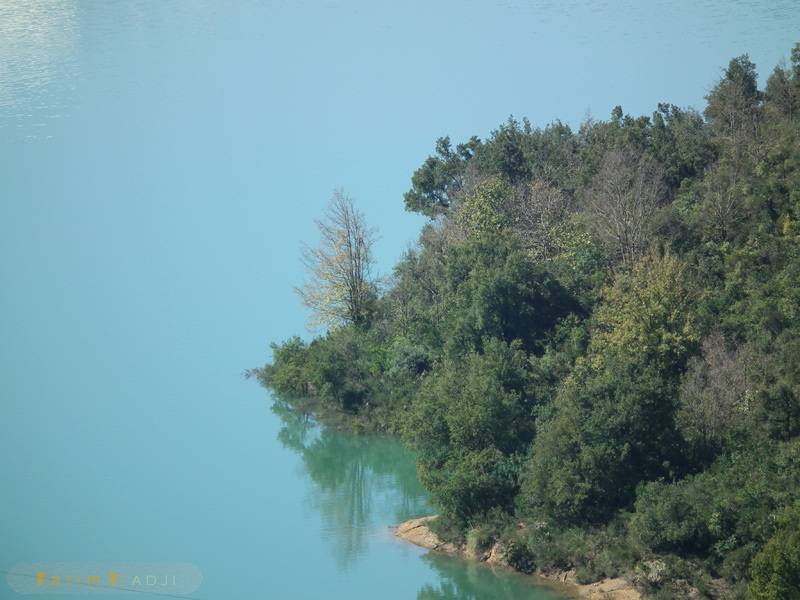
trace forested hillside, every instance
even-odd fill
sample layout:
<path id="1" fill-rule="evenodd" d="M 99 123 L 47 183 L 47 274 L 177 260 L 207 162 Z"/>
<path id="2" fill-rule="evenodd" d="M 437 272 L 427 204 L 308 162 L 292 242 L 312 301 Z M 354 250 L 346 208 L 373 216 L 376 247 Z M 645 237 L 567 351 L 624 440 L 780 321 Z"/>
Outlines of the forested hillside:
<path id="1" fill-rule="evenodd" d="M 606 121 L 588 120 L 577 131 L 557 121 L 541 129 L 510 118 L 485 140 L 474 138 L 456 144 L 444 137 L 412 177 L 405 208 L 429 216 L 416 247 L 396 265 L 391 281 L 379 283 L 369 276 L 371 233 L 347 197 L 338 194 L 326 222 L 329 247 L 307 251 L 312 278 L 301 292 L 328 331 L 308 344 L 296 337 L 274 347 L 273 363 L 256 372 L 263 383 L 297 408 L 362 429 L 383 430 L 403 437 L 417 452 L 419 477 L 440 509 L 439 534 L 479 547 L 501 539 L 517 569 L 576 568 L 582 582 L 624 573 L 653 597 L 674 598 L 693 592 L 703 597 L 800 598 L 800 43 L 786 64 L 775 68 L 761 91 L 754 66 L 746 55 L 733 59 L 709 93 L 703 113 L 663 103 L 649 116 L 630 116 L 618 105 Z M 335 254 L 343 242 L 340 232 L 354 233 L 346 241 L 348 275 L 339 277 Z"/>

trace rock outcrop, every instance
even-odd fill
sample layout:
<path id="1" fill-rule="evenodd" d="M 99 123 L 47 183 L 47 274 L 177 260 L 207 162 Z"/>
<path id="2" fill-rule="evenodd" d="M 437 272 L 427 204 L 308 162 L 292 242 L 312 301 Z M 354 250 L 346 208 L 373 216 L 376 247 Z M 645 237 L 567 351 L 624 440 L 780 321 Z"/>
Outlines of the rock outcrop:
<path id="1" fill-rule="evenodd" d="M 462 555 L 462 550 L 453 544 L 444 542 L 428 527 L 428 523 L 437 517 L 433 516 L 422 517 L 409 520 L 397 526 L 394 531 L 396 536 L 421 547 L 456 556 Z"/>
<path id="2" fill-rule="evenodd" d="M 437 517 L 435 515 L 411 519 L 394 528 L 394 532 L 397 537 L 421 547 L 466 559 L 479 560 L 493 566 L 508 567 L 501 544 L 496 543 L 479 557 L 471 556 L 464 548 L 442 541 L 430 528 L 428 523 Z M 554 571 L 552 572 L 537 572 L 536 577 L 545 581 L 565 586 L 567 591 L 577 598 L 583 598 L 589 600 L 641 600 L 641 595 L 630 582 L 622 578 L 611 578 L 590 584 L 578 584 L 574 571 Z"/>

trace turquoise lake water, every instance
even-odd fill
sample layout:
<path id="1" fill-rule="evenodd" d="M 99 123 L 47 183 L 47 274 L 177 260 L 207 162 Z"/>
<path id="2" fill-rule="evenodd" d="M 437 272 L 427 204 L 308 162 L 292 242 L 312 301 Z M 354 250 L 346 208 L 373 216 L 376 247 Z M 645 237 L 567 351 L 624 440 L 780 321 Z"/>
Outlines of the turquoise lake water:
<path id="1" fill-rule="evenodd" d="M 4 0 L 0 2 L 0 481 L 0 571 L 22 563 L 192 563 L 203 573 L 203 584 L 191 597 L 210 600 L 419 598 L 539 600 L 552 596 L 524 579 L 426 553 L 392 538 L 388 525 L 431 510 L 414 474 L 412 457 L 391 440 L 338 436 L 274 410 L 269 395 L 241 373 L 269 359 L 269 342 L 303 331 L 306 317 L 291 289 L 303 279 L 298 244 L 314 240 L 314 221 L 335 187 L 345 186 L 379 230 L 378 269 L 385 275 L 424 221 L 403 211 L 402 192 L 439 135 L 486 135 L 512 112 L 543 125 L 556 117 L 576 126 L 589 113 L 603 117 L 618 103 L 634 114 L 651 112 L 659 101 L 702 107 L 703 97 L 730 58 L 749 51 L 764 78 L 797 40 L 800 24 L 796 0 L 768 2 L 455 2 L 215 0 Z M 0 576 L 0 598 L 20 598 Z"/>

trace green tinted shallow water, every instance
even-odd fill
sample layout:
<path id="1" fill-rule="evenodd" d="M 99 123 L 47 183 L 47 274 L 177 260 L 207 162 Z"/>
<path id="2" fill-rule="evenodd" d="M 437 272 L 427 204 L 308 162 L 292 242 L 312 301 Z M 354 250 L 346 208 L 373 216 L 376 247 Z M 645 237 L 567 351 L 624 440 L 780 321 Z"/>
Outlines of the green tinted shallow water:
<path id="1" fill-rule="evenodd" d="M 389 587 L 376 586 L 375 591 L 385 598 L 408 593 L 400 589 L 413 580 L 419 584 L 416 596 L 419 600 L 457 599 L 550 600 L 560 597 L 550 590 L 535 586 L 530 578 L 458 559 L 426 552 L 393 537 L 388 526 L 415 516 L 430 514 L 427 496 L 417 479 L 412 454 L 396 441 L 383 437 L 349 435 L 317 427 L 306 419 L 296 416 L 276 402 L 272 411 L 281 417 L 282 427 L 277 437 L 283 446 L 299 455 L 310 489 L 309 502 L 321 516 L 323 545 L 330 551 L 330 559 L 344 572 L 353 569 L 363 577 L 394 583 Z M 358 563 L 363 560 L 379 564 L 382 571 L 365 574 Z"/>

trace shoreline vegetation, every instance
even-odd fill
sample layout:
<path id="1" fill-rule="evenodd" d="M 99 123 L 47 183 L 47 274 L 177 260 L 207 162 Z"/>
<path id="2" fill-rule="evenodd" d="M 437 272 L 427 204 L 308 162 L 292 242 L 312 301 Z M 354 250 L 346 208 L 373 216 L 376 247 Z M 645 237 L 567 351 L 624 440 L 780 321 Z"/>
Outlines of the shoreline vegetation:
<path id="1" fill-rule="evenodd" d="M 435 519 L 436 515 L 410 519 L 392 528 L 394 535 L 400 539 L 426 549 L 466 560 L 479 561 L 493 568 L 512 569 L 505 558 L 505 553 L 501 542 L 495 542 L 489 547 L 478 551 L 441 540 L 430 528 L 429 523 Z M 607 578 L 591 584 L 582 584 L 577 581 L 574 570 L 557 570 L 543 571 L 539 570 L 532 575 L 537 581 L 573 597 L 591 600 L 641 600 L 641 595 L 631 583 L 623 578 Z"/>
<path id="2" fill-rule="evenodd" d="M 404 206 L 429 218 L 415 247 L 404 255 L 387 281 L 372 274 L 374 233 L 349 196 L 338 190 L 318 224 L 319 242 L 302 252 L 309 278 L 297 291 L 323 333 L 308 342 L 297 336 L 273 346 L 272 363 L 248 372 L 294 409 L 340 428 L 395 435 L 416 452 L 418 476 L 440 516 L 424 524 L 439 541 L 474 555 L 502 547 L 504 563 L 522 573 L 569 573 L 577 586 L 627 579 L 644 599 L 691 598 L 769 600 L 800 598 L 800 43 L 759 88 L 756 67 L 745 54 L 731 60 L 709 92 L 702 112 L 661 102 L 651 115 L 631 116 L 617 105 L 608 120 L 587 119 L 577 130 L 557 121 L 542 128 L 511 118 L 483 140 L 475 137 L 455 145 L 445 136 L 412 176 Z"/>

